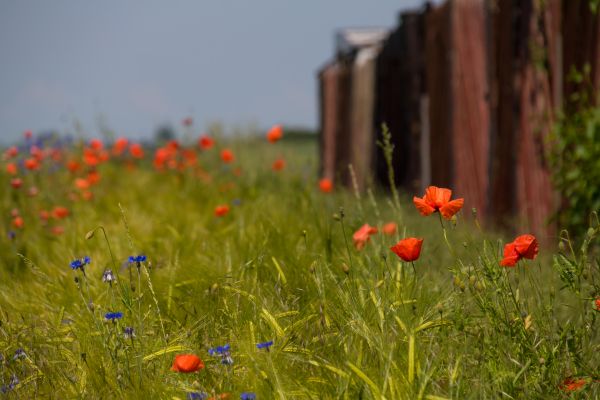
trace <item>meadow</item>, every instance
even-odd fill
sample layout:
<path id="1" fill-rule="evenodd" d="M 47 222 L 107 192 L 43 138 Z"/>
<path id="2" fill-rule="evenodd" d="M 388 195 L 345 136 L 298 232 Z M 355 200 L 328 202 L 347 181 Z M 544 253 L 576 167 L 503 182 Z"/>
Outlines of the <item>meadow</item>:
<path id="1" fill-rule="evenodd" d="M 440 210 L 424 217 L 412 199 L 425 193 L 387 193 L 375 187 L 362 194 L 319 181 L 316 139 L 287 137 L 250 137 L 234 139 L 207 137 L 199 141 L 161 143 L 159 148 L 120 141 L 37 139 L 29 134 L 15 147 L 3 150 L 0 199 L 0 399 L 56 398 L 225 399 L 600 399 L 600 297 L 599 216 L 589 215 L 589 228 L 582 238 L 572 238 L 564 231 L 551 243 L 528 242 L 528 251 L 514 253 L 516 236 L 482 228 L 468 202 L 444 219 Z M 423 238 L 422 247 L 408 246 L 405 261 L 389 248 L 408 237 Z M 514 265 L 500 265 L 512 253 Z"/>

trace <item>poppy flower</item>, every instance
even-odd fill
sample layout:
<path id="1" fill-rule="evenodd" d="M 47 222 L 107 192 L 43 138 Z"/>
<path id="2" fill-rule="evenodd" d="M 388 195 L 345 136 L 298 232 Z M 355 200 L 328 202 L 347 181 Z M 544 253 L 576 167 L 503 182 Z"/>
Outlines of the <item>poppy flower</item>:
<path id="1" fill-rule="evenodd" d="M 233 152 L 229 149 L 223 149 L 221 152 L 221 157 L 222 161 L 226 163 L 230 163 L 234 160 L 234 156 Z"/>
<path id="2" fill-rule="evenodd" d="M 24 160 L 24 165 L 26 169 L 31 170 L 35 170 L 39 168 L 39 161 L 35 158 L 28 158 Z"/>
<path id="3" fill-rule="evenodd" d="M 275 125 L 268 131 L 266 136 L 268 141 L 271 143 L 274 143 L 281 139 L 283 135 L 283 129 L 281 125 Z"/>
<path id="4" fill-rule="evenodd" d="M 89 145 L 91 149 L 95 151 L 99 151 L 103 149 L 103 144 L 101 140 L 97 139 L 92 139 Z"/>
<path id="5" fill-rule="evenodd" d="M 12 224 L 15 228 L 19 228 L 19 229 L 23 228 L 24 224 L 24 221 L 22 217 L 18 216 L 12 220 Z"/>
<path id="6" fill-rule="evenodd" d="M 586 380 L 581 378 L 577 379 L 572 377 L 568 377 L 563 381 L 559 387 L 562 391 L 569 392 L 577 391 L 583 387 L 587 384 Z"/>
<path id="7" fill-rule="evenodd" d="M 144 157 L 144 153 L 143 149 L 141 145 L 137 143 L 130 145 L 129 151 L 132 157 L 139 159 L 143 158 Z"/>
<path id="8" fill-rule="evenodd" d="M 23 183 L 22 179 L 18 178 L 14 178 L 13 180 L 12 178 L 10 183 L 13 188 L 17 189 L 21 187 Z"/>
<path id="9" fill-rule="evenodd" d="M 23 134 L 26 139 L 30 139 L 33 135 L 33 134 L 31 130 L 25 130 Z"/>
<path id="10" fill-rule="evenodd" d="M 281 171 L 285 166 L 285 160 L 283 159 L 278 159 L 274 161 L 272 165 L 272 170 L 275 171 Z"/>
<path id="11" fill-rule="evenodd" d="M 116 155 L 121 155 L 126 149 L 128 145 L 129 144 L 128 139 L 121 137 L 116 140 L 113 146 L 113 154 Z"/>
<path id="12" fill-rule="evenodd" d="M 81 167 L 81 165 L 78 161 L 74 160 L 69 160 L 66 165 L 68 170 L 73 173 L 73 172 L 77 172 Z"/>
<path id="13" fill-rule="evenodd" d="M 39 191 L 37 187 L 33 186 L 28 189 L 28 194 L 30 197 L 34 197 L 38 195 L 39 193 Z"/>
<path id="14" fill-rule="evenodd" d="M 5 157 L 10 159 L 18 155 L 18 149 L 16 146 L 12 146 L 5 151 Z"/>
<path id="15" fill-rule="evenodd" d="M 65 230 L 64 229 L 62 226 L 55 226 L 51 228 L 51 233 L 56 236 L 59 236 L 63 234 Z"/>
<path id="16" fill-rule="evenodd" d="M 371 234 L 374 234 L 378 232 L 378 230 L 376 227 L 372 227 L 368 224 L 365 224 L 359 228 L 353 235 L 353 239 L 354 245 L 357 250 L 362 250 L 366 244 L 369 240 Z"/>
<path id="17" fill-rule="evenodd" d="M 195 372 L 204 368 L 205 366 L 202 360 L 197 356 L 193 354 L 181 354 L 176 356 L 173 362 L 171 369 L 173 371 L 185 373 L 190 373 Z"/>
<path id="18" fill-rule="evenodd" d="M 222 393 L 212 397 L 211 397 L 206 400 L 226 400 L 231 398 L 231 397 L 230 393 Z"/>
<path id="19" fill-rule="evenodd" d="M 11 175 L 15 175 L 17 173 L 18 169 L 16 164 L 14 163 L 8 163 L 6 166 L 6 172 Z"/>
<path id="20" fill-rule="evenodd" d="M 324 193 L 330 193 L 333 189 L 333 184 L 331 180 L 327 178 L 324 178 L 319 181 L 319 189 Z"/>
<path id="21" fill-rule="evenodd" d="M 187 127 L 191 126 L 193 124 L 193 120 L 192 117 L 185 117 L 187 118 L 183 119 L 182 124 Z"/>
<path id="22" fill-rule="evenodd" d="M 199 147 L 204 150 L 207 150 L 213 147 L 214 145 L 214 139 L 206 135 L 202 135 L 204 136 L 201 136 L 198 142 Z"/>
<path id="23" fill-rule="evenodd" d="M 389 222 L 384 225 L 382 229 L 383 233 L 387 235 L 393 235 L 396 233 L 397 229 L 397 224 L 393 222 Z"/>
<path id="24" fill-rule="evenodd" d="M 215 212 L 215 216 L 220 217 L 225 216 L 229 211 L 229 206 L 227 205 L 218 205 L 215 209 L 214 214 Z"/>
<path id="25" fill-rule="evenodd" d="M 45 210 L 41 210 L 39 214 L 40 219 L 44 221 L 47 221 L 49 219 L 50 215 L 50 213 L 49 212 Z"/>
<path id="26" fill-rule="evenodd" d="M 407 262 L 411 262 L 416 260 L 419 258 L 423 241 L 423 238 L 414 238 L 406 238 L 401 240 L 395 245 L 390 248 L 395 254 L 403 260 Z"/>
<path id="27" fill-rule="evenodd" d="M 56 219 L 61 219 L 67 217 L 69 214 L 69 210 L 65 207 L 60 206 L 56 206 L 52 211 L 52 216 Z"/>
<path id="28" fill-rule="evenodd" d="M 598 299 L 597 297 L 595 301 L 596 311 L 600 311 L 600 297 Z"/>
<path id="29" fill-rule="evenodd" d="M 429 186 L 426 190 L 426 192 L 423 198 L 413 197 L 413 202 L 420 213 L 424 216 L 428 216 L 435 212 L 439 212 L 445 219 L 449 219 L 461 209 L 464 203 L 464 199 L 462 198 L 450 200 L 452 193 L 451 189 L 439 188 L 435 186 Z"/>
<path id="30" fill-rule="evenodd" d="M 94 185 L 98 183 L 99 182 L 101 178 L 100 174 L 96 171 L 91 171 L 89 172 L 88 172 L 86 180 L 88 181 L 90 185 Z"/>
<path id="31" fill-rule="evenodd" d="M 533 259 L 537 256 L 539 249 L 538 243 L 535 237 L 529 234 L 525 234 L 518 237 L 512 242 L 505 245 L 504 250 L 504 257 L 500 262 L 500 266 L 511 267 L 515 266 L 517 262 L 523 258 Z"/>

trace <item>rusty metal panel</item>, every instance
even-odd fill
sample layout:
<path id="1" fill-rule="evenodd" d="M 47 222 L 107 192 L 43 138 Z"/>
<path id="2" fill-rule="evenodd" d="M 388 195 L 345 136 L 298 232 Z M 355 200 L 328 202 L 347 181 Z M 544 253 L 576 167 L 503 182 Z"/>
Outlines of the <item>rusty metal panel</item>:
<path id="1" fill-rule="evenodd" d="M 321 171 L 320 172 L 321 177 L 326 177 L 333 180 L 335 173 L 336 136 L 337 128 L 337 113 L 339 65 L 335 62 L 325 66 L 321 71 L 319 75 L 320 85 L 320 111 L 321 125 L 320 148 Z"/>
<path id="2" fill-rule="evenodd" d="M 484 0 L 455 0 L 450 3 L 451 7 L 451 23 L 450 46 L 448 50 L 451 54 L 451 92 L 452 116 L 451 123 L 453 170 L 453 189 L 457 195 L 465 198 L 467 208 L 476 207 L 480 215 L 484 215 L 488 189 L 489 133 L 489 105 L 487 100 L 488 88 L 485 15 L 486 11 Z"/>
<path id="3" fill-rule="evenodd" d="M 437 186 L 452 187 L 453 166 L 452 159 L 452 132 L 451 74 L 450 30 L 450 6 L 448 2 L 440 6 L 430 8 L 426 15 L 426 30 L 425 50 L 427 63 L 425 67 L 427 91 L 429 95 L 429 115 L 431 170 L 431 183 Z"/>

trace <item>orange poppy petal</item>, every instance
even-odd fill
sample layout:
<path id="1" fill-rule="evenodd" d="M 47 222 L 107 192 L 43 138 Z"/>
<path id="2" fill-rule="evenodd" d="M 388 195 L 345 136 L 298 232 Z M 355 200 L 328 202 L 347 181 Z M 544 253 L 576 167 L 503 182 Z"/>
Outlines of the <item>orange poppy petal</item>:
<path id="1" fill-rule="evenodd" d="M 413 197 L 413 202 L 420 213 L 420 214 L 424 216 L 429 216 L 436 210 L 431 206 L 423 199 L 417 197 Z"/>
<path id="2" fill-rule="evenodd" d="M 434 204 L 438 208 L 446 204 L 450 200 L 452 192 L 450 189 L 444 188 L 439 188 L 435 186 L 430 186 L 426 189 L 426 193 L 424 199 L 426 201 L 430 204 Z"/>
<path id="3" fill-rule="evenodd" d="M 522 235 L 516 238 L 513 242 L 515 246 L 517 253 L 522 257 L 530 259 L 534 259 L 537 255 L 539 250 L 539 246 L 536 239 L 533 235 L 528 234 Z"/>
<path id="4" fill-rule="evenodd" d="M 461 199 L 456 199 L 448 202 L 445 204 L 440 208 L 440 212 L 445 219 L 449 219 L 454 215 L 462 208 L 464 203 L 464 198 L 459 198 Z"/>

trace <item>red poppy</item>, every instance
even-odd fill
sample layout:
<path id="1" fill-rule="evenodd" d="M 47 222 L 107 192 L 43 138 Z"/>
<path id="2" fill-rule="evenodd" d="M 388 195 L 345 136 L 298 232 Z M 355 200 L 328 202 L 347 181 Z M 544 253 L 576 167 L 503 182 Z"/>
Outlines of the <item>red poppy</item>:
<path id="1" fill-rule="evenodd" d="M 20 214 L 19 210 L 17 208 L 13 208 L 11 211 L 11 216 L 14 217 L 18 217 Z"/>
<path id="2" fill-rule="evenodd" d="M 69 214 L 69 210 L 65 207 L 60 206 L 56 206 L 52 211 L 52 215 L 55 219 L 59 219 L 66 218 Z"/>
<path id="3" fill-rule="evenodd" d="M 193 124 L 193 120 L 192 117 L 185 117 L 187 118 L 183 119 L 182 124 L 187 127 L 191 126 Z"/>
<path id="4" fill-rule="evenodd" d="M 24 166 L 29 170 L 36 170 L 39 166 L 39 161 L 35 158 L 26 158 L 24 162 Z"/>
<path id="5" fill-rule="evenodd" d="M 85 148 L 84 151 L 83 160 L 86 165 L 93 167 L 99 164 L 100 160 L 98 156 L 95 151 L 89 148 Z"/>
<path id="6" fill-rule="evenodd" d="M 322 193 L 328 193 L 332 192 L 333 188 L 333 184 L 331 180 L 327 178 L 324 178 L 319 181 L 319 187 Z"/>
<path id="7" fill-rule="evenodd" d="M 144 157 L 144 152 L 142 146 L 139 144 L 135 143 L 130 146 L 129 151 L 132 156 L 133 157 L 139 159 L 140 159 Z"/>
<path id="8" fill-rule="evenodd" d="M 32 131 L 31 130 L 27 130 L 23 132 L 25 139 L 30 139 L 33 135 Z"/>
<path id="9" fill-rule="evenodd" d="M 90 185 L 94 185 L 98 183 L 100 181 L 101 177 L 101 176 L 97 171 L 93 170 L 89 172 L 88 172 L 86 180 L 88 181 Z"/>
<path id="10" fill-rule="evenodd" d="M 90 187 L 90 184 L 88 180 L 81 178 L 77 178 L 75 181 L 75 185 L 77 188 L 82 190 L 87 189 Z"/>
<path id="11" fill-rule="evenodd" d="M 430 186 L 426 189 L 426 193 L 423 198 L 413 197 L 413 201 L 417 209 L 424 216 L 428 216 L 437 211 L 446 219 L 449 219 L 461 209 L 464 203 L 464 199 L 461 198 L 450 201 L 452 193 L 451 189 L 439 188 L 435 186 Z"/>
<path id="12" fill-rule="evenodd" d="M 389 222 L 384 225 L 382 229 L 383 233 L 387 235 L 393 235 L 396 233 L 397 229 L 397 224 L 393 222 Z"/>
<path id="13" fill-rule="evenodd" d="M 23 182 L 22 183 L 22 179 L 18 178 L 13 178 L 10 183 L 13 188 L 17 189 L 21 187 Z"/>
<path id="14" fill-rule="evenodd" d="M 407 262 L 411 262 L 416 260 L 419 258 L 423 241 L 423 238 L 414 238 L 410 237 L 401 240 L 395 245 L 390 248 L 395 254 L 403 260 Z"/>
<path id="15" fill-rule="evenodd" d="M 285 166 L 285 160 L 280 158 L 280 159 L 275 160 L 272 165 L 272 170 L 275 171 L 281 171 Z"/>
<path id="16" fill-rule="evenodd" d="M 19 228 L 19 229 L 23 228 L 24 224 L 24 221 L 22 217 L 18 216 L 17 216 L 12 220 L 12 224 L 15 228 Z"/>
<path id="17" fill-rule="evenodd" d="M 568 377 L 563 381 L 559 387 L 562 391 L 569 392 L 577 391 L 583 387 L 587 384 L 586 380 L 582 378 L 577 379 L 572 377 Z"/>
<path id="18" fill-rule="evenodd" d="M 81 168 L 81 164 L 77 161 L 75 160 L 69 160 L 67 163 L 67 168 L 71 173 L 76 172 Z"/>
<path id="19" fill-rule="evenodd" d="M 113 146 L 113 154 L 116 155 L 121 155 L 126 149 L 128 145 L 128 139 L 121 137 L 116 140 Z"/>
<path id="20" fill-rule="evenodd" d="M 34 197 L 38 195 L 39 193 L 39 191 L 37 187 L 33 186 L 31 187 L 30 187 L 28 191 L 28 195 L 31 197 Z"/>
<path id="21" fill-rule="evenodd" d="M 99 151 L 103 149 L 103 144 L 101 140 L 97 139 L 92 139 L 90 142 L 90 148 L 95 151 Z"/>
<path id="22" fill-rule="evenodd" d="M 281 125 L 275 125 L 268 131 L 266 136 L 268 141 L 271 143 L 274 143 L 281 139 L 283 135 L 283 129 Z"/>
<path id="23" fill-rule="evenodd" d="M 18 149 L 16 146 L 12 146 L 5 151 L 5 157 L 9 159 L 14 157 L 18 155 Z"/>
<path id="24" fill-rule="evenodd" d="M 207 150 L 213 147 L 214 145 L 214 139 L 206 135 L 202 135 L 204 136 L 201 136 L 198 142 L 199 147 L 204 150 Z"/>
<path id="25" fill-rule="evenodd" d="M 193 354 L 181 354 L 176 356 L 173 362 L 171 369 L 173 371 L 187 373 L 195 372 L 204 368 L 205 366 L 202 360 L 197 356 Z"/>
<path id="26" fill-rule="evenodd" d="M 82 193 L 82 198 L 87 201 L 91 200 L 93 197 L 93 192 L 92 192 L 88 190 L 84 190 Z"/>
<path id="27" fill-rule="evenodd" d="M 55 226 L 51 228 L 52 235 L 53 234 L 57 236 L 62 235 L 64 232 L 64 228 L 61 226 Z"/>
<path id="28" fill-rule="evenodd" d="M 14 163 L 8 163 L 6 166 L 6 172 L 11 175 L 15 175 L 18 171 L 18 168 L 16 164 Z"/>
<path id="29" fill-rule="evenodd" d="M 370 238 L 370 235 L 377 233 L 378 229 L 376 227 L 372 227 L 368 224 L 365 224 L 359 228 L 353 235 L 353 241 L 355 246 L 357 250 L 362 250 Z"/>
<path id="30" fill-rule="evenodd" d="M 50 215 L 48 211 L 44 210 L 41 210 L 39 214 L 41 220 L 46 221 L 48 220 Z"/>
<path id="31" fill-rule="evenodd" d="M 600 311 L 600 297 L 598 299 L 597 297 L 595 301 L 596 311 Z"/>
<path id="32" fill-rule="evenodd" d="M 219 217 L 225 216 L 228 213 L 230 209 L 228 205 L 218 205 L 215 209 L 214 214 Z"/>
<path id="33" fill-rule="evenodd" d="M 223 162 L 228 163 L 232 162 L 234 160 L 234 156 L 233 152 L 229 149 L 223 149 L 221 152 L 221 160 L 222 158 Z"/>
<path id="34" fill-rule="evenodd" d="M 500 262 L 500 266 L 511 267 L 515 266 L 517 262 L 523 258 L 533 259 L 537 256 L 539 249 L 538 243 L 535 237 L 529 234 L 525 234 L 518 237 L 512 242 L 505 245 L 504 250 L 504 257 Z"/>
<path id="35" fill-rule="evenodd" d="M 219 394 L 213 397 L 208 398 L 207 400 L 226 400 L 231 398 L 231 395 L 228 393 L 221 393 L 223 394 Z"/>

